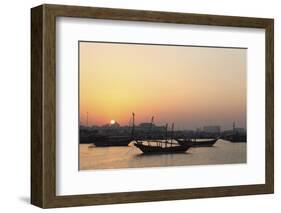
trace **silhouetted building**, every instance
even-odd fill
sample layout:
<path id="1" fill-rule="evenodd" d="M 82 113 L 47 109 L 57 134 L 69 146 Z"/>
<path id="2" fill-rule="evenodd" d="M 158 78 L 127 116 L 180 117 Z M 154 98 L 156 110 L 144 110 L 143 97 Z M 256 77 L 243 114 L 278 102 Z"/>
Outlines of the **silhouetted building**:
<path id="1" fill-rule="evenodd" d="M 214 126 L 205 126 L 203 127 L 203 131 L 207 133 L 220 133 L 221 129 L 220 131 L 220 126 L 216 126 L 218 125 Z"/>
<path id="2" fill-rule="evenodd" d="M 148 129 L 155 126 L 154 124 L 148 123 L 140 123 L 138 126 L 139 128 Z"/>

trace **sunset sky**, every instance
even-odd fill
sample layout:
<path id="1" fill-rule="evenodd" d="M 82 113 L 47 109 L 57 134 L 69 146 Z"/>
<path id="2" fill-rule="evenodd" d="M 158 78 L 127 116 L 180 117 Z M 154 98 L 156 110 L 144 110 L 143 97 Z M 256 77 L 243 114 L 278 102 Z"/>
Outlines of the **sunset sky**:
<path id="1" fill-rule="evenodd" d="M 87 113 L 89 125 L 102 125 L 114 120 L 123 125 L 128 125 L 132 112 L 136 113 L 136 123 L 148 122 L 151 116 L 155 115 L 155 123 L 160 125 L 174 122 L 176 129 L 193 129 L 208 125 L 219 125 L 224 129 L 230 129 L 234 120 L 239 127 L 246 127 L 246 63 L 247 49 L 199 47 L 154 45 L 121 44 L 111 43 L 79 42 L 80 56 L 80 123 L 85 125 Z"/>

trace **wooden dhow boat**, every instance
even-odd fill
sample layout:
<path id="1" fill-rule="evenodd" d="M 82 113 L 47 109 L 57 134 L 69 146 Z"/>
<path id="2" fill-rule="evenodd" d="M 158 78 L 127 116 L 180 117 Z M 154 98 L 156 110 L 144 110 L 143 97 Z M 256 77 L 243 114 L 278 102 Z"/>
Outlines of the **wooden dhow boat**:
<path id="1" fill-rule="evenodd" d="M 197 139 L 176 139 L 179 144 L 191 143 L 192 145 L 192 147 L 212 147 L 218 140 L 218 138 L 214 138 L 216 139 L 201 139 L 203 140 Z"/>
<path id="2" fill-rule="evenodd" d="M 131 143 L 133 139 L 134 129 L 136 127 L 132 126 L 131 133 L 131 135 L 120 135 L 122 136 L 115 135 L 109 136 L 111 135 L 106 135 L 92 136 L 88 137 L 88 141 L 91 141 L 96 147 L 100 147 L 117 146 L 127 146 Z"/>
<path id="3" fill-rule="evenodd" d="M 128 145 L 132 140 L 133 139 L 129 136 L 97 136 L 95 137 L 90 138 L 90 139 L 96 147 L 100 147 L 117 146 L 128 146 Z"/>
<path id="4" fill-rule="evenodd" d="M 187 142 L 180 144 L 176 142 L 173 138 L 174 124 L 172 124 L 172 127 L 171 136 L 168 140 L 168 124 L 166 124 L 166 139 L 162 140 L 147 140 L 143 141 L 136 139 L 135 140 L 134 146 L 141 150 L 143 154 L 166 154 L 179 153 L 183 153 L 187 151 L 188 149 L 192 147 L 192 143 L 188 142 Z M 153 121 L 154 117 L 152 117 L 151 122 L 151 127 L 150 132 L 151 130 L 153 125 Z M 134 112 L 133 114 L 133 126 L 134 124 Z"/>
<path id="5" fill-rule="evenodd" d="M 192 144 L 187 144 L 189 143 L 182 144 L 166 142 L 158 142 L 158 145 L 157 145 L 145 144 L 142 142 L 137 141 L 134 145 L 138 148 L 145 154 L 162 154 L 183 153 L 187 151 L 188 149 L 192 147 Z M 162 144 L 169 144 L 168 146 L 164 145 Z M 155 143 L 157 144 L 157 142 Z M 162 145 L 159 145 L 160 144 Z"/>

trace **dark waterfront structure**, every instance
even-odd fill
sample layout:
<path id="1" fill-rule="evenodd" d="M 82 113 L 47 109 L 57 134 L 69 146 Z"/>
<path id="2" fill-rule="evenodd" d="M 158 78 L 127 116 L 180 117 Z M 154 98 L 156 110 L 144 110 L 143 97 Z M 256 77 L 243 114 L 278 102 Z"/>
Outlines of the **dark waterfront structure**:
<path id="1" fill-rule="evenodd" d="M 247 142 L 247 136 L 245 128 L 237 128 L 233 122 L 233 128 L 229 130 L 221 131 L 220 125 L 205 126 L 201 129 L 197 128 L 196 131 L 192 130 L 168 130 L 166 126 L 158 126 L 153 123 L 153 116 L 151 122 L 143 123 L 138 124 L 140 125 L 135 125 L 133 115 L 133 121 L 131 125 L 123 126 L 119 125 L 116 121 L 114 124 L 106 124 L 102 126 L 96 126 L 94 125 L 90 127 L 86 126 L 80 126 L 79 135 L 79 143 L 92 144 L 99 147 L 114 146 L 128 146 L 131 142 L 136 141 L 149 141 L 154 140 L 162 143 L 167 140 L 173 139 L 177 141 L 180 145 L 189 141 L 193 144 L 193 147 L 209 147 L 214 145 L 219 138 L 233 142 Z"/>
<path id="2" fill-rule="evenodd" d="M 222 138 L 231 142 L 247 142 L 247 134 L 245 129 L 243 128 L 237 128 L 235 124 L 235 122 L 233 122 L 233 126 L 232 130 L 228 130 L 223 132 L 221 138 Z"/>

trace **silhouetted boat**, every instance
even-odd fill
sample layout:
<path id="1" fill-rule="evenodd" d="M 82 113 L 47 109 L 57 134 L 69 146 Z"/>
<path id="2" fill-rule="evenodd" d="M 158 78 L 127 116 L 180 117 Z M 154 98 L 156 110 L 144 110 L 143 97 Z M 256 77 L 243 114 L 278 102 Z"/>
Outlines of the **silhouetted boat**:
<path id="1" fill-rule="evenodd" d="M 91 140 L 95 146 L 99 147 L 116 146 L 128 146 L 128 144 L 132 141 L 132 137 L 128 136 L 95 136 L 97 137 L 93 137 Z"/>
<path id="2" fill-rule="evenodd" d="M 192 148 L 192 143 L 188 143 L 188 142 L 182 144 L 176 143 L 173 142 L 173 132 L 174 124 L 172 124 L 172 131 L 170 139 L 168 141 L 167 134 L 168 124 L 166 124 L 166 139 L 164 140 L 152 140 L 140 141 L 137 139 L 135 139 L 136 143 L 135 141 L 134 146 L 138 148 L 145 154 L 160 154 L 179 153 L 183 153 L 187 151 L 191 146 Z M 151 128 L 153 124 L 153 118 L 152 116 L 151 123 Z M 133 115 L 133 126 L 134 124 L 134 113 Z"/>
<path id="3" fill-rule="evenodd" d="M 246 131 L 244 132 L 239 132 L 235 126 L 235 122 L 233 122 L 233 128 L 232 133 L 228 134 L 229 135 L 224 135 L 223 138 L 224 139 L 234 143 L 239 143 L 243 142 L 243 143 L 247 142 L 247 136 Z"/>
<path id="4" fill-rule="evenodd" d="M 135 128 L 133 124 L 131 131 L 131 134 L 119 136 L 117 135 L 99 135 L 91 136 L 87 139 L 97 147 L 101 147 L 116 146 L 128 146 L 133 140 L 134 128 Z"/>
<path id="5" fill-rule="evenodd" d="M 192 144 L 190 143 L 186 143 L 182 144 L 166 142 L 159 142 L 156 141 L 156 143 L 155 145 L 148 144 L 144 144 L 144 142 L 136 142 L 134 145 L 138 148 L 145 154 L 160 154 L 177 153 L 183 153 L 187 151 L 188 149 L 192 147 Z M 167 145 L 167 146 L 165 145 L 166 143 Z M 161 144 L 160 146 L 159 143 Z M 164 143 L 164 147 L 163 145 Z M 158 145 L 157 144 L 158 143 Z"/>
<path id="6" fill-rule="evenodd" d="M 232 134 L 234 135 L 229 135 L 224 137 L 225 139 L 226 140 L 227 140 L 234 143 L 245 143 L 247 141 L 247 137 L 246 135 Z"/>
<path id="7" fill-rule="evenodd" d="M 198 139 L 176 139 L 179 144 L 191 143 L 192 145 L 192 147 L 210 147 L 212 146 L 217 142 L 218 138 L 214 139 L 210 139 L 202 140 L 198 141 Z"/>

